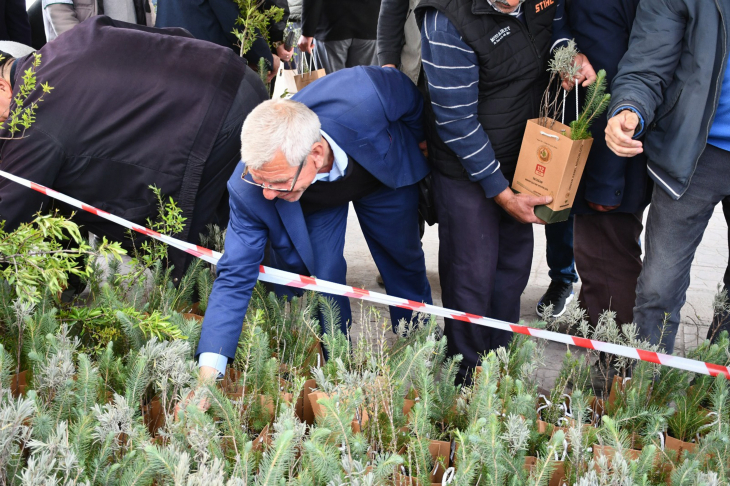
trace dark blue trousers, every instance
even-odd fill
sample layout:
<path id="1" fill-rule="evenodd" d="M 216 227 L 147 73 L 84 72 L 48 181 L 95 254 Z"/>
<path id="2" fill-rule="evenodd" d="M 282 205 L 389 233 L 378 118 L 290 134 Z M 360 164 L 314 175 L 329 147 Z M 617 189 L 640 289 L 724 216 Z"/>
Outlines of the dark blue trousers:
<path id="1" fill-rule="evenodd" d="M 434 194 L 439 224 L 439 273 L 444 307 L 514 323 L 520 320 L 520 296 L 528 284 L 533 252 L 533 225 L 518 223 L 491 199 L 487 198 L 480 185 L 469 181 L 455 180 L 433 171 Z M 509 344 L 512 333 L 452 319 L 445 319 L 445 335 L 448 340 L 448 352 L 450 356 L 461 354 L 463 359 L 457 382 L 470 382 L 470 372 L 489 351 Z"/>
<path id="2" fill-rule="evenodd" d="M 418 221 L 418 189 L 416 184 L 394 190 L 383 188 L 353 203 L 361 228 L 374 261 L 382 277 L 388 294 L 420 302 L 432 304 L 431 290 L 426 273 L 424 254 L 421 245 Z M 304 216 L 316 262 L 317 270 L 315 277 L 341 284 L 346 284 L 347 263 L 343 255 L 349 205 L 321 210 Z M 339 305 L 341 316 L 341 330 L 346 333 L 352 318 L 349 297 L 329 295 Z M 401 319 L 411 320 L 412 311 L 390 306 L 390 314 L 394 330 Z M 287 289 L 284 293 L 293 294 L 292 289 Z"/>
<path id="3" fill-rule="evenodd" d="M 545 225 L 546 245 L 546 258 L 549 269 L 549 276 L 552 281 L 557 281 L 568 284 L 573 284 L 578 282 L 578 275 L 575 266 L 574 253 L 573 249 L 574 225 L 574 217 L 572 213 L 566 221 Z"/>

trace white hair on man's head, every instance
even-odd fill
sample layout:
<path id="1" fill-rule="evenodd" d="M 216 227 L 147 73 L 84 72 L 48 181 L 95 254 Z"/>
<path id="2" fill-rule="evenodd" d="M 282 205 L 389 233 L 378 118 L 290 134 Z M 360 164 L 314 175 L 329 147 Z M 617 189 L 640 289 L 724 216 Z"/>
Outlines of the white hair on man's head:
<path id="1" fill-rule="evenodd" d="M 296 101 L 284 99 L 272 99 L 264 102 L 257 106 L 246 118 L 243 125 L 241 137 L 242 144 L 241 149 L 242 159 L 248 167 L 255 170 L 273 159 L 277 151 L 281 150 L 290 166 L 298 166 L 309 154 L 314 143 L 321 140 L 320 123 L 318 116 L 304 104 Z"/>

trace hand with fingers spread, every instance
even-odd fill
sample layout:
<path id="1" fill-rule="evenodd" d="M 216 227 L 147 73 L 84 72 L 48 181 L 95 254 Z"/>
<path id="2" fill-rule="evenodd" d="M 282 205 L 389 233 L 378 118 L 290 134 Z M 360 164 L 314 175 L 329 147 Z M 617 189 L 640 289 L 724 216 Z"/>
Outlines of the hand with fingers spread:
<path id="1" fill-rule="evenodd" d="M 507 188 L 494 198 L 494 199 L 500 206 L 519 222 L 523 223 L 546 224 L 545 222 L 537 217 L 534 212 L 535 206 L 548 204 L 552 202 L 551 196 L 535 196 L 528 194 L 516 194 L 509 188 Z"/>
<path id="2" fill-rule="evenodd" d="M 572 90 L 575 82 L 579 83 L 582 87 L 586 87 L 595 82 L 597 75 L 592 65 L 585 54 L 579 53 L 574 58 L 573 62 L 575 66 L 580 66 L 579 73 L 575 79 L 562 79 L 562 87 L 568 91 Z"/>
<path id="3" fill-rule="evenodd" d="M 630 110 L 624 110 L 619 113 L 608 120 L 607 126 L 605 130 L 607 146 L 617 155 L 623 157 L 632 157 L 643 152 L 643 146 L 642 142 L 633 139 L 636 130 L 640 123 L 640 120 L 637 114 Z"/>

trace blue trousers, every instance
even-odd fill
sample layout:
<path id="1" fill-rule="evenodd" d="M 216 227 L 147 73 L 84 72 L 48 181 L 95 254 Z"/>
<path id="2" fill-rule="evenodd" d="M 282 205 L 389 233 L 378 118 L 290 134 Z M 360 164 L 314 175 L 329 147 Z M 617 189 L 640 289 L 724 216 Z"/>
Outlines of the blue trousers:
<path id="1" fill-rule="evenodd" d="M 576 271 L 575 264 L 573 246 L 573 239 L 574 215 L 571 214 L 567 221 L 545 225 L 546 243 L 546 259 L 549 269 L 549 276 L 552 281 L 557 281 L 572 284 L 578 282 L 578 275 Z"/>
<path id="2" fill-rule="evenodd" d="M 353 205 L 369 249 L 389 295 L 405 298 L 418 302 L 432 303 L 431 290 L 426 273 L 424 254 L 421 245 L 417 211 L 419 194 L 417 184 L 396 189 L 382 188 L 354 202 Z M 345 238 L 349 204 L 333 208 L 320 210 L 304 216 L 316 262 L 318 278 L 346 285 L 347 262 L 344 257 Z M 346 333 L 352 318 L 349 297 L 329 295 L 339 305 L 341 317 L 341 330 Z M 390 306 L 390 314 L 394 331 L 400 319 L 411 320 L 412 311 Z M 291 288 L 284 293 L 292 294 Z"/>
<path id="3" fill-rule="evenodd" d="M 642 271 L 638 281 L 634 318 L 643 337 L 647 338 L 654 344 L 662 343 L 667 353 L 672 353 L 680 319 L 680 311 L 686 300 L 686 292 L 690 283 L 690 268 L 698 246 L 716 205 L 730 194 L 730 153 L 708 144 L 700 158 L 688 189 L 679 200 L 674 200 L 660 186 L 655 186 L 649 211 L 646 228 L 646 252 Z M 662 334 L 662 324 L 667 314 L 667 327 Z"/>

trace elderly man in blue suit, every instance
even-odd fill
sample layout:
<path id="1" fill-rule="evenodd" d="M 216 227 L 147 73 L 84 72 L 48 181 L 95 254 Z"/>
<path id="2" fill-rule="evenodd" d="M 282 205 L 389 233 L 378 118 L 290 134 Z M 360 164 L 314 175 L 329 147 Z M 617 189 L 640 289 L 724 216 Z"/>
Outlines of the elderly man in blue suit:
<path id="1" fill-rule="evenodd" d="M 344 284 L 346 279 L 346 264 L 343 254 L 348 207 L 352 201 L 368 245 L 389 294 L 431 304 L 430 286 L 427 279 L 418 223 L 418 183 L 430 170 L 418 146 L 424 138 L 422 127 L 422 98 L 415 86 L 405 75 L 394 69 L 360 66 L 330 74 L 296 94 L 292 100 L 270 100 L 259 105 L 245 120 L 242 132 L 242 159 L 229 181 L 231 216 L 225 243 L 225 252 L 221 260 L 203 326 L 197 353 L 203 377 L 224 373 L 226 365 L 233 360 L 246 311 L 268 240 L 271 250 L 271 266 Z M 341 309 L 343 331 L 352 318 L 347 297 L 334 297 Z M 390 307 L 393 326 L 402 318 L 410 319 L 412 311 Z"/>

